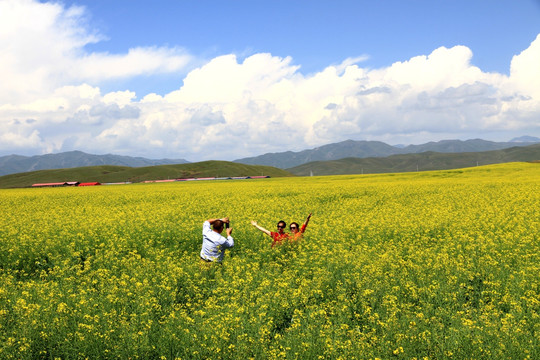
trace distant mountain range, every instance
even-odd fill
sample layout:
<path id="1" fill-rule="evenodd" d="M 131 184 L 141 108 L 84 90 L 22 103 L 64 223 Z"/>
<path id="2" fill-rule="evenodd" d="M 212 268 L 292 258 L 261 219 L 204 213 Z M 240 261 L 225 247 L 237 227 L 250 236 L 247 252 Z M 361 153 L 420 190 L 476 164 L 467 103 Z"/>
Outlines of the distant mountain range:
<path id="1" fill-rule="evenodd" d="M 511 162 L 540 162 L 540 144 L 526 146 L 516 146 L 504 149 L 480 152 L 466 152 L 448 153 L 434 152 L 430 151 L 416 154 L 402 154 L 385 157 L 351 158 L 343 158 L 338 160 L 322 161 L 317 161 L 286 169 L 290 173 L 300 176 L 309 176 L 355 174 L 389 173 L 454 169 Z"/>
<path id="2" fill-rule="evenodd" d="M 393 155 L 422 153 L 427 151 L 442 153 L 480 152 L 498 150 L 519 146 L 528 146 L 536 143 L 540 143 L 540 138 L 525 136 L 524 137 L 516 138 L 508 142 L 495 142 L 478 139 L 468 140 L 464 141 L 460 140 L 445 140 L 437 142 L 430 142 L 419 145 L 397 146 L 392 146 L 380 141 L 360 141 L 348 140 L 298 152 L 291 151 L 276 153 L 269 153 L 254 157 L 245 158 L 234 160 L 234 162 L 253 165 L 264 165 L 287 169 L 315 161 L 324 161 L 337 160 L 345 158 L 354 158 L 385 157 Z"/>
<path id="3" fill-rule="evenodd" d="M 398 145 L 394 146 L 378 141 L 360 141 L 348 140 L 298 152 L 291 151 L 276 153 L 268 153 L 263 155 L 235 160 L 233 162 L 249 165 L 262 165 L 276 167 L 282 169 L 290 169 L 305 164 L 317 161 L 329 161 L 347 158 L 382 158 L 394 155 L 417 154 L 426 152 L 449 153 L 468 153 L 498 150 L 519 146 L 519 147 L 528 146 L 540 142 L 540 138 L 528 136 L 523 136 L 507 142 L 495 142 L 478 139 L 462 141 L 458 140 L 446 140 L 418 145 Z M 142 167 L 162 165 L 185 164 L 190 162 L 184 159 L 152 159 L 108 154 L 104 155 L 97 155 L 89 154 L 79 151 L 70 151 L 61 153 L 31 156 L 12 155 L 0 157 L 0 176 L 11 174 L 42 170 L 71 168 L 106 165 L 134 167 Z"/>
<path id="4" fill-rule="evenodd" d="M 184 164 L 189 162 L 183 159 L 163 159 L 155 160 L 138 157 L 132 157 L 108 154 L 104 155 L 95 155 L 89 154 L 79 151 L 71 151 L 62 153 L 30 156 L 12 155 L 0 157 L 0 176 L 17 173 L 40 170 L 53 169 L 72 168 L 88 166 L 111 165 L 134 167 L 141 167 L 161 165 Z"/>

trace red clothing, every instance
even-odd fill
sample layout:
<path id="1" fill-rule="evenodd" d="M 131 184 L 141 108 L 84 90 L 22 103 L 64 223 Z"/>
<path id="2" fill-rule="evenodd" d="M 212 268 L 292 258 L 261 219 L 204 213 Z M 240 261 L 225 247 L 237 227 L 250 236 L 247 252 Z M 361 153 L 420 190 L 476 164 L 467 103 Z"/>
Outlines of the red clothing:
<path id="1" fill-rule="evenodd" d="M 308 225 L 304 223 L 300 228 L 300 230 L 292 236 L 294 240 L 300 240 L 298 239 L 302 238 L 303 234 L 304 233 L 307 226 Z"/>
<path id="2" fill-rule="evenodd" d="M 273 242 L 271 246 L 274 247 L 274 245 L 279 244 L 283 241 L 289 238 L 289 233 L 285 233 L 281 234 L 276 232 L 271 232 L 271 236 L 273 240 Z"/>

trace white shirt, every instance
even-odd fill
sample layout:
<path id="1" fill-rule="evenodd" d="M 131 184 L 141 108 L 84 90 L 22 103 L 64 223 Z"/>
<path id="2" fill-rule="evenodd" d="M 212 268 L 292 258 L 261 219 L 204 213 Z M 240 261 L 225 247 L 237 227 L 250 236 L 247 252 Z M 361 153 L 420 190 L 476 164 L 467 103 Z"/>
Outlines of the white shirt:
<path id="1" fill-rule="evenodd" d="M 220 234 L 212 230 L 209 222 L 205 221 L 203 225 L 203 232 L 202 230 L 203 237 L 202 248 L 200 253 L 200 257 L 206 260 L 213 261 L 222 262 L 226 248 L 232 248 L 234 245 L 234 240 L 230 235 L 226 238 Z"/>

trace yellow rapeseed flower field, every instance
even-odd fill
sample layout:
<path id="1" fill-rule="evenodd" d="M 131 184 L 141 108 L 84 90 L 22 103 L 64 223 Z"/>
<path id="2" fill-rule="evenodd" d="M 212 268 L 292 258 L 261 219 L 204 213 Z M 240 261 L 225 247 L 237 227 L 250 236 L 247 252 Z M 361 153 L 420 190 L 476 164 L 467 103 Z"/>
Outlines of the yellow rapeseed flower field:
<path id="1" fill-rule="evenodd" d="M 398 174 L 142 184 L 93 187 L 0 190 L 0 359 L 387 359 L 540 359 L 540 164 L 517 163 L 460 170 Z M 236 247 L 227 251 L 222 265 L 202 266 L 199 257 L 203 222 L 208 218 L 230 216 Z M 250 225 L 250 219 L 273 231 L 278 220 L 302 222 L 310 211 L 314 213 L 302 241 L 271 248 L 271 239 Z"/>

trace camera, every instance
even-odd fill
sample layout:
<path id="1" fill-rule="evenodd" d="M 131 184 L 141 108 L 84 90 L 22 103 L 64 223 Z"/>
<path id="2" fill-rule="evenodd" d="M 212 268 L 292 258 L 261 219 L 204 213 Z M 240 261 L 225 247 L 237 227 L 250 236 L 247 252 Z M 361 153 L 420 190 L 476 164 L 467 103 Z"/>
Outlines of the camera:
<path id="1" fill-rule="evenodd" d="M 225 224 L 225 228 L 228 229 L 230 225 L 228 222 L 226 223 Z"/>

